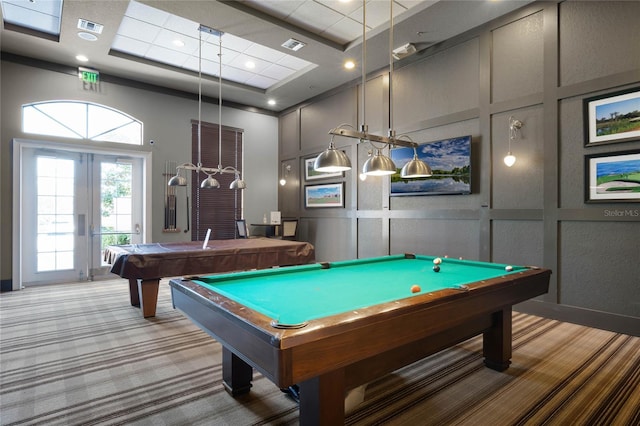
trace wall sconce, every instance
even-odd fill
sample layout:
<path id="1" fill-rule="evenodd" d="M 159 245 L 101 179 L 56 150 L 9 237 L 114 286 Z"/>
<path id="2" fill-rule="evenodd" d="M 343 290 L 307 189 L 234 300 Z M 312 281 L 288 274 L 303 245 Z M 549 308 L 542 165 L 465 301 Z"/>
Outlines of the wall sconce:
<path id="1" fill-rule="evenodd" d="M 287 181 L 286 178 L 288 177 L 291 170 L 291 165 L 286 165 L 286 167 L 283 163 L 282 167 L 281 178 L 279 182 L 281 186 L 285 186 Z"/>
<path id="2" fill-rule="evenodd" d="M 509 137 L 508 154 L 504 158 L 504 162 L 507 167 L 512 167 L 516 161 L 516 157 L 512 154 L 511 149 L 511 142 L 516 139 L 519 131 L 524 124 L 521 120 L 516 119 L 515 120 L 513 116 L 509 116 Z"/>

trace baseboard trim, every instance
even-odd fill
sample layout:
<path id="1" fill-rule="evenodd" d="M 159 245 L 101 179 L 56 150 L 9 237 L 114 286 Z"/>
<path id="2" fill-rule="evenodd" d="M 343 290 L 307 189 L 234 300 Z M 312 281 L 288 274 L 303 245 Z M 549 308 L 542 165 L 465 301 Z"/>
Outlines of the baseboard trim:
<path id="1" fill-rule="evenodd" d="M 6 292 L 11 291 L 13 290 L 12 283 L 12 279 L 2 279 L 4 280 L 0 280 L 0 292 Z"/>
<path id="2" fill-rule="evenodd" d="M 529 300 L 514 306 L 514 310 L 525 313 L 582 325 L 634 336 L 640 336 L 640 329 L 638 325 L 640 322 L 640 318 L 636 317 L 615 314 L 565 305 L 554 304 L 536 300 Z"/>

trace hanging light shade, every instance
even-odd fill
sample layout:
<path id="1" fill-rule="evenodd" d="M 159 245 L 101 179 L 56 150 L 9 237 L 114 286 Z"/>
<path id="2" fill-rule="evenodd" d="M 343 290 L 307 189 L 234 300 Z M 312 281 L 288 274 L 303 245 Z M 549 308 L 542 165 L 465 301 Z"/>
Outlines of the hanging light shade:
<path id="1" fill-rule="evenodd" d="M 246 189 L 246 184 L 244 180 L 240 179 L 240 175 L 236 174 L 236 178 L 232 181 L 229 187 L 231 189 Z"/>
<path id="2" fill-rule="evenodd" d="M 370 176 L 381 176 L 394 174 L 397 171 L 396 166 L 392 160 L 388 157 L 382 154 L 381 149 L 376 149 L 375 154 L 368 159 L 365 163 L 363 167 L 363 174 Z"/>
<path id="3" fill-rule="evenodd" d="M 314 164 L 314 169 L 321 172 L 339 172 L 346 171 L 351 169 L 351 162 L 347 155 L 342 150 L 336 150 L 332 135 L 329 147 L 316 158 Z"/>
<path id="4" fill-rule="evenodd" d="M 214 178 L 210 175 L 208 175 L 206 179 L 205 179 L 201 182 L 200 187 L 204 189 L 219 188 L 220 186 L 219 182 Z"/>
<path id="5" fill-rule="evenodd" d="M 187 186 L 187 180 L 185 177 L 180 175 L 180 169 L 178 169 L 178 171 L 176 175 L 172 177 L 171 178 L 168 182 L 168 186 Z"/>
<path id="6" fill-rule="evenodd" d="M 428 177 L 433 175 L 432 171 L 430 167 L 424 162 L 418 158 L 417 153 L 414 146 L 414 154 L 413 159 L 406 163 L 403 167 L 400 174 L 401 178 L 409 178 Z"/>
<path id="7" fill-rule="evenodd" d="M 510 150 L 506 156 L 505 156 L 503 161 L 507 167 L 511 167 L 515 164 L 516 160 L 516 158 L 512 153 Z"/>

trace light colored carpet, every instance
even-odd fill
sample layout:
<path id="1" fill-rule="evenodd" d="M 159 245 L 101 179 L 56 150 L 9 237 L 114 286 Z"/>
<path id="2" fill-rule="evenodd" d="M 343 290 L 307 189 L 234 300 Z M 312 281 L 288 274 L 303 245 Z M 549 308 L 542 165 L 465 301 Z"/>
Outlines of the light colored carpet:
<path id="1" fill-rule="evenodd" d="M 251 393 L 236 399 L 228 395 L 221 387 L 221 346 L 172 307 L 167 279 L 161 282 L 156 318 L 143 319 L 138 309 L 129 305 L 127 280 L 118 280 L 41 286 L 0 295 L 0 424 L 5 425 L 282 425 L 298 423 L 297 406 L 269 381 L 256 372 Z M 640 338 L 522 314 L 514 313 L 512 366 L 503 373 L 484 368 L 481 355 L 481 338 L 475 338 L 404 368 L 369 384 L 364 402 L 345 420 L 348 425 L 566 425 L 640 425 Z"/>

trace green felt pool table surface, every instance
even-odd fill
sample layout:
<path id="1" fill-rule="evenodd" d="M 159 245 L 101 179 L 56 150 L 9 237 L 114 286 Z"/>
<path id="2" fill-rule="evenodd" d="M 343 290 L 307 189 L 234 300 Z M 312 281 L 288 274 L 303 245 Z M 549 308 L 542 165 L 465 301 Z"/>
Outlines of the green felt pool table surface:
<path id="1" fill-rule="evenodd" d="M 411 256 L 395 255 L 365 259 L 334 262 L 330 264 L 321 263 L 285 268 L 201 277 L 193 281 L 273 319 L 280 325 L 301 325 L 311 320 L 445 289 L 467 290 L 466 284 L 516 273 L 527 268 L 513 265 L 510 272 L 506 270 L 507 265 L 440 257 L 439 272 L 433 270 L 435 257 L 420 255 Z M 413 285 L 419 285 L 420 291 L 412 292 Z"/>

